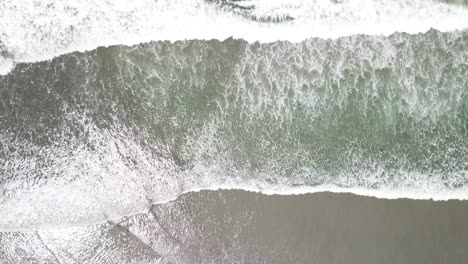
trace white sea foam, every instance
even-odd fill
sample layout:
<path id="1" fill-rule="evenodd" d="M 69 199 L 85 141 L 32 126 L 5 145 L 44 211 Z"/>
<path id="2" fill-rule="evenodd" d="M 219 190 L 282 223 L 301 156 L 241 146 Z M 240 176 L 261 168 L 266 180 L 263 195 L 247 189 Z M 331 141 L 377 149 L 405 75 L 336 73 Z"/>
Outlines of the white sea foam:
<path id="1" fill-rule="evenodd" d="M 299 41 L 311 37 L 335 38 L 348 35 L 363 34 L 387 35 L 397 31 L 415 33 L 434 28 L 445 31 L 462 29 L 468 27 L 468 10 L 461 6 L 452 6 L 427 0 L 395 0 L 391 1 L 361 0 L 357 1 L 345 0 L 340 3 L 322 0 L 310 1 L 254 1 L 256 8 L 253 12 L 256 17 L 268 17 L 287 14 L 295 20 L 279 23 L 263 23 L 220 9 L 214 5 L 200 0 L 184 1 L 121 0 L 117 1 L 31 1 L 3 0 L 0 4 L 0 74 L 6 74 L 16 63 L 46 60 L 64 53 L 115 44 L 131 44 L 156 40 L 211 39 L 224 39 L 231 36 L 252 41 L 269 41 L 280 40 Z M 17 142 L 21 148 L 29 148 L 34 157 L 11 156 L 3 165 L 13 180 L 2 186 L 0 230 L 32 229 L 73 225 L 87 225 L 145 211 L 153 203 L 165 203 L 187 192 L 222 189 L 240 189 L 268 194 L 298 194 L 318 192 L 346 192 L 389 199 L 402 198 L 444 200 L 453 199 L 468 200 L 468 191 L 466 187 L 452 188 L 439 179 L 448 175 L 425 175 L 416 171 L 401 171 L 388 187 L 366 188 L 363 184 L 337 181 L 350 178 L 337 176 L 336 184 L 329 183 L 312 186 L 289 184 L 286 177 L 277 177 L 280 182 L 272 183 L 253 179 L 241 171 L 235 171 L 228 161 L 212 162 L 209 167 L 201 161 L 192 168 L 184 171 L 171 161 L 160 158 L 156 159 L 138 144 L 131 135 L 121 135 L 117 132 L 99 131 L 89 141 L 98 142 L 94 151 L 83 146 L 76 148 L 67 147 L 67 142 L 39 149 L 28 142 Z M 364 181 L 376 178 L 370 172 L 362 171 Z M 36 161 L 50 160 L 46 167 L 37 166 Z M 197 148 L 201 154 L 206 154 L 210 149 Z M 35 178 L 35 173 L 49 176 Z M 208 142 L 204 137 L 200 142 Z"/>
<path id="2" fill-rule="evenodd" d="M 338 186 L 340 182 L 336 184 L 326 183 L 312 186 L 291 184 L 290 179 L 274 175 L 279 181 L 274 183 L 265 181 L 263 176 L 253 180 L 242 174 L 246 173 L 227 168 L 225 163 L 213 163 L 209 166 L 197 163 L 189 170 L 181 170 L 173 161 L 151 157 L 132 139 L 123 137 L 118 138 L 101 131 L 98 136 L 100 149 L 90 150 L 83 147 L 71 149 L 64 144 L 58 144 L 50 148 L 32 151 L 50 159 L 52 164 L 38 172 L 38 166 L 34 157 L 10 159 L 6 165 L 13 171 L 15 180 L 4 185 L 0 199 L 0 231 L 13 231 L 52 228 L 96 224 L 147 211 L 152 204 L 162 204 L 176 199 L 183 194 L 205 190 L 227 190 L 238 189 L 272 195 L 292 195 L 321 192 L 350 193 L 388 199 L 406 198 L 413 199 L 449 200 L 453 199 L 468 200 L 468 186 L 454 189 L 446 186 L 440 178 L 444 176 L 419 174 L 415 172 L 402 172 L 392 185 L 379 188 L 370 188 L 354 183 L 339 180 L 346 176 L 337 175 L 338 180 L 347 187 Z M 48 177 L 32 177 L 21 179 L 32 173 L 46 173 Z M 364 180 L 372 176 L 364 175 Z"/>
<path id="3" fill-rule="evenodd" d="M 12 59 L 4 58 L 0 56 L 0 75 L 4 75 L 10 72 L 14 67 L 14 61 Z"/>
<path id="4" fill-rule="evenodd" d="M 250 182 L 231 180 L 212 184 L 188 186 L 185 190 L 177 189 L 160 189 L 161 193 L 153 192 L 156 196 L 151 199 L 144 199 L 146 194 L 143 190 L 144 181 L 139 183 L 115 180 L 109 181 L 110 177 L 102 182 L 94 182 L 80 181 L 67 185 L 63 185 L 52 182 L 48 185 L 25 192 L 20 191 L 18 196 L 6 202 L 0 204 L 0 208 L 3 213 L 0 222 L 0 231 L 17 231 L 87 225 L 96 224 L 147 211 L 152 204 L 162 204 L 170 202 L 184 194 L 206 190 L 241 190 L 260 193 L 268 195 L 299 195 L 311 193 L 322 193 L 326 192 L 339 193 L 347 193 L 384 199 L 407 199 L 444 201 L 451 200 L 468 200 L 468 188 L 464 187 L 456 190 L 450 190 L 446 188 L 435 188 L 431 186 L 427 189 L 416 188 L 374 189 L 369 189 L 361 187 L 345 188 L 334 185 L 302 186 L 271 185 L 254 181 Z M 102 188 L 98 186 L 106 186 Z"/>
<path id="5" fill-rule="evenodd" d="M 46 0 L 42 1 L 26 0 L 22 1 L 5 0 L 0 3 L 0 57 L 4 57 L 0 63 L 0 74 L 5 74 L 17 62 L 32 62 L 46 60 L 65 53 L 94 49 L 99 46 L 122 44 L 128 45 L 155 40 L 214 39 L 241 38 L 250 41 L 268 42 L 278 40 L 300 41 L 311 37 L 334 38 L 356 34 L 388 35 L 396 31 L 412 33 L 424 32 L 432 28 L 443 31 L 460 30 L 468 27 L 468 8 L 458 5 L 451 5 L 429 0 L 345 0 L 341 1 L 319 0 L 265 0 L 247 1 L 255 7 L 250 13 L 257 18 L 280 17 L 288 16 L 294 20 L 277 23 L 266 23 L 253 20 L 215 4 L 202 0 L 144 0 L 94 1 L 88 0 L 66 1 Z"/>

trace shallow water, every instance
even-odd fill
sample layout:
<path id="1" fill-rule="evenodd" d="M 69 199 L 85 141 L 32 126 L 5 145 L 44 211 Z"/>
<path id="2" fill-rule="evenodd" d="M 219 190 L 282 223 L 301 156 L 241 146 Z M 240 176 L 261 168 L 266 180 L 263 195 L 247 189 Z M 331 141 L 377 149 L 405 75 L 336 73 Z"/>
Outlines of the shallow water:
<path id="1" fill-rule="evenodd" d="M 343 188 L 354 193 L 363 189 L 376 196 L 445 199 L 466 199 L 468 143 L 468 89 L 468 35 L 464 32 L 442 33 L 434 30 L 423 34 L 413 35 L 398 33 L 388 37 L 356 36 L 333 40 L 311 39 L 300 43 L 278 42 L 268 44 L 248 43 L 243 40 L 155 42 L 133 46 L 117 46 L 61 56 L 46 62 L 18 65 L 14 71 L 0 78 L 2 94 L 0 133 L 2 164 L 2 208 L 10 214 L 2 219 L 2 226 L 35 226 L 47 223 L 101 222 L 111 215 L 118 216 L 139 212 L 152 203 L 165 202 L 193 189 L 242 188 L 272 192 L 300 187 Z M 24 213 L 19 204 L 30 208 L 24 224 L 16 218 Z"/>
<path id="2" fill-rule="evenodd" d="M 464 1 L 378 0 L 341 0 L 169 1 L 50 1 L 4 1 L 0 2 L 0 231 L 9 231 L 13 241 L 24 233 L 36 235 L 38 229 L 57 230 L 58 234 L 74 228 L 93 228 L 93 237 L 103 230 L 121 228 L 113 222 L 128 216 L 132 219 L 155 207 L 176 204 L 187 195 L 196 200 L 203 190 L 233 189 L 285 195 L 325 192 L 345 192 L 388 199 L 468 200 L 468 6 Z M 12 255 L 43 258 L 50 253 L 21 248 Z M 251 243 L 265 246 L 262 257 L 275 248 L 269 241 Z M 135 246 L 135 256 L 146 256 L 147 246 Z M 127 245 L 121 240 L 109 243 L 109 248 Z M 236 257 L 257 258 L 248 254 L 231 252 Z M 300 237 L 289 232 L 293 243 L 300 243 Z M 42 241 L 27 237 L 24 243 Z M 407 224 L 413 227 L 420 214 Z M 177 206 L 172 213 L 186 212 Z M 11 242 L 4 242 L 2 251 L 6 249 Z M 178 228 L 191 228 L 183 222 Z M 292 196 L 273 199 L 279 202 Z M 47 248 L 54 243 L 41 242 Z M 220 260 L 214 254 L 211 263 Z M 448 224 L 451 217 L 440 220 Z M 203 257 L 193 256 L 195 262 Z"/>
<path id="3" fill-rule="evenodd" d="M 331 263 L 358 263 L 362 264 L 381 263 L 412 263 L 416 264 L 439 263 L 465 263 L 468 259 L 466 248 L 468 241 L 468 232 L 465 226 L 468 219 L 468 204 L 463 201 L 436 202 L 432 201 L 403 199 L 395 200 L 378 199 L 353 195 L 327 193 L 284 196 L 274 195 L 270 196 L 240 191 L 221 191 L 209 192 L 203 191 L 184 195 L 173 202 L 154 206 L 147 212 L 123 219 L 116 219 L 100 225 L 83 226 L 8 233 L 0 233 L 0 262 L 5 263 Z"/>

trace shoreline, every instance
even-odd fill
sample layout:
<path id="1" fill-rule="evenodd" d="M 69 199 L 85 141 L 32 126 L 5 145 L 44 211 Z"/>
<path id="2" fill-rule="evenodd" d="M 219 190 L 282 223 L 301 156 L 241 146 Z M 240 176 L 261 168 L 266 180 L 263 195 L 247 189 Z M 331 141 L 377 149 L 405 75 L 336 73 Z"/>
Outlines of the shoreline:
<path id="1" fill-rule="evenodd" d="M 0 232 L 0 263 L 26 262 L 25 256 L 38 262 L 57 263 L 93 262 L 98 258 L 105 258 L 106 262 L 121 263 L 131 262 L 140 263 L 153 263 L 158 260 L 164 263 L 199 263 L 208 261 L 214 263 L 413 263 L 468 263 L 468 230 L 466 226 L 468 219 L 468 201 L 451 200 L 447 201 L 414 200 L 406 199 L 387 200 L 350 194 L 316 193 L 297 195 L 269 195 L 237 190 L 217 190 L 184 194 L 174 201 L 164 204 L 154 205 L 148 212 L 97 225 L 19 232 Z"/>

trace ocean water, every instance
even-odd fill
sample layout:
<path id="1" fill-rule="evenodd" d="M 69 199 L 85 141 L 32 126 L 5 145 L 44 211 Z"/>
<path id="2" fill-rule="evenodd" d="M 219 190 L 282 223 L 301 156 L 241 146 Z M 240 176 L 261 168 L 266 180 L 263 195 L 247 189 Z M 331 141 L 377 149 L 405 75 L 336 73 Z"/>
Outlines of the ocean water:
<path id="1" fill-rule="evenodd" d="M 168 202 L 187 192 L 208 189 L 241 189 L 273 194 L 292 194 L 323 191 L 348 192 L 382 198 L 445 199 L 468 199 L 468 7 L 464 1 L 397 0 L 389 1 L 366 0 L 182 1 L 22 1 L 5 0 L 0 3 L 0 157 L 0 230 L 14 230 L 92 224 L 146 211 L 151 204 Z"/>

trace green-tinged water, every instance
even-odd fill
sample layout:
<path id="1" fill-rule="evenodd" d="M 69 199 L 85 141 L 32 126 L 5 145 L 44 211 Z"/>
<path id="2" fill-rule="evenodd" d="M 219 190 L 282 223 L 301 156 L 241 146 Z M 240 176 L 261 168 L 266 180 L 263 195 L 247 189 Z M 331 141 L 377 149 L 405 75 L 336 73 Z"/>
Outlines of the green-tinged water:
<path id="1" fill-rule="evenodd" d="M 311 39 L 300 43 L 278 42 L 268 44 L 250 43 L 241 40 L 157 42 L 129 47 L 117 46 L 61 56 L 49 62 L 18 65 L 14 72 L 0 78 L 1 102 L 0 107 L 1 173 L 3 185 L 21 177 L 29 186 L 50 178 L 65 177 L 65 163 L 59 163 L 55 159 L 71 159 L 76 148 L 101 158 L 94 166 L 108 166 L 102 146 L 113 140 L 132 139 L 133 145 L 119 144 L 116 156 L 129 171 L 145 168 L 143 163 L 153 160 L 167 160 L 171 169 L 181 173 L 210 175 L 213 179 L 236 178 L 289 186 L 331 184 L 346 187 L 382 188 L 387 189 L 410 188 L 418 190 L 431 189 L 452 189 L 464 186 L 468 179 L 468 32 L 443 33 L 431 31 L 425 34 L 394 34 L 389 37 L 354 36 L 333 40 Z M 77 166 L 74 177 L 90 175 L 91 168 Z M 197 185 L 195 176 L 184 186 Z M 71 152 L 54 150 L 68 145 Z M 145 160 L 141 160 L 138 153 L 145 153 Z M 144 172 L 158 175 L 158 170 Z"/>
<path id="2" fill-rule="evenodd" d="M 382 263 L 465 263 L 468 228 L 462 228 L 468 213 L 468 165 L 468 0 L 96 0 L 0 0 L 0 263 Z"/>

